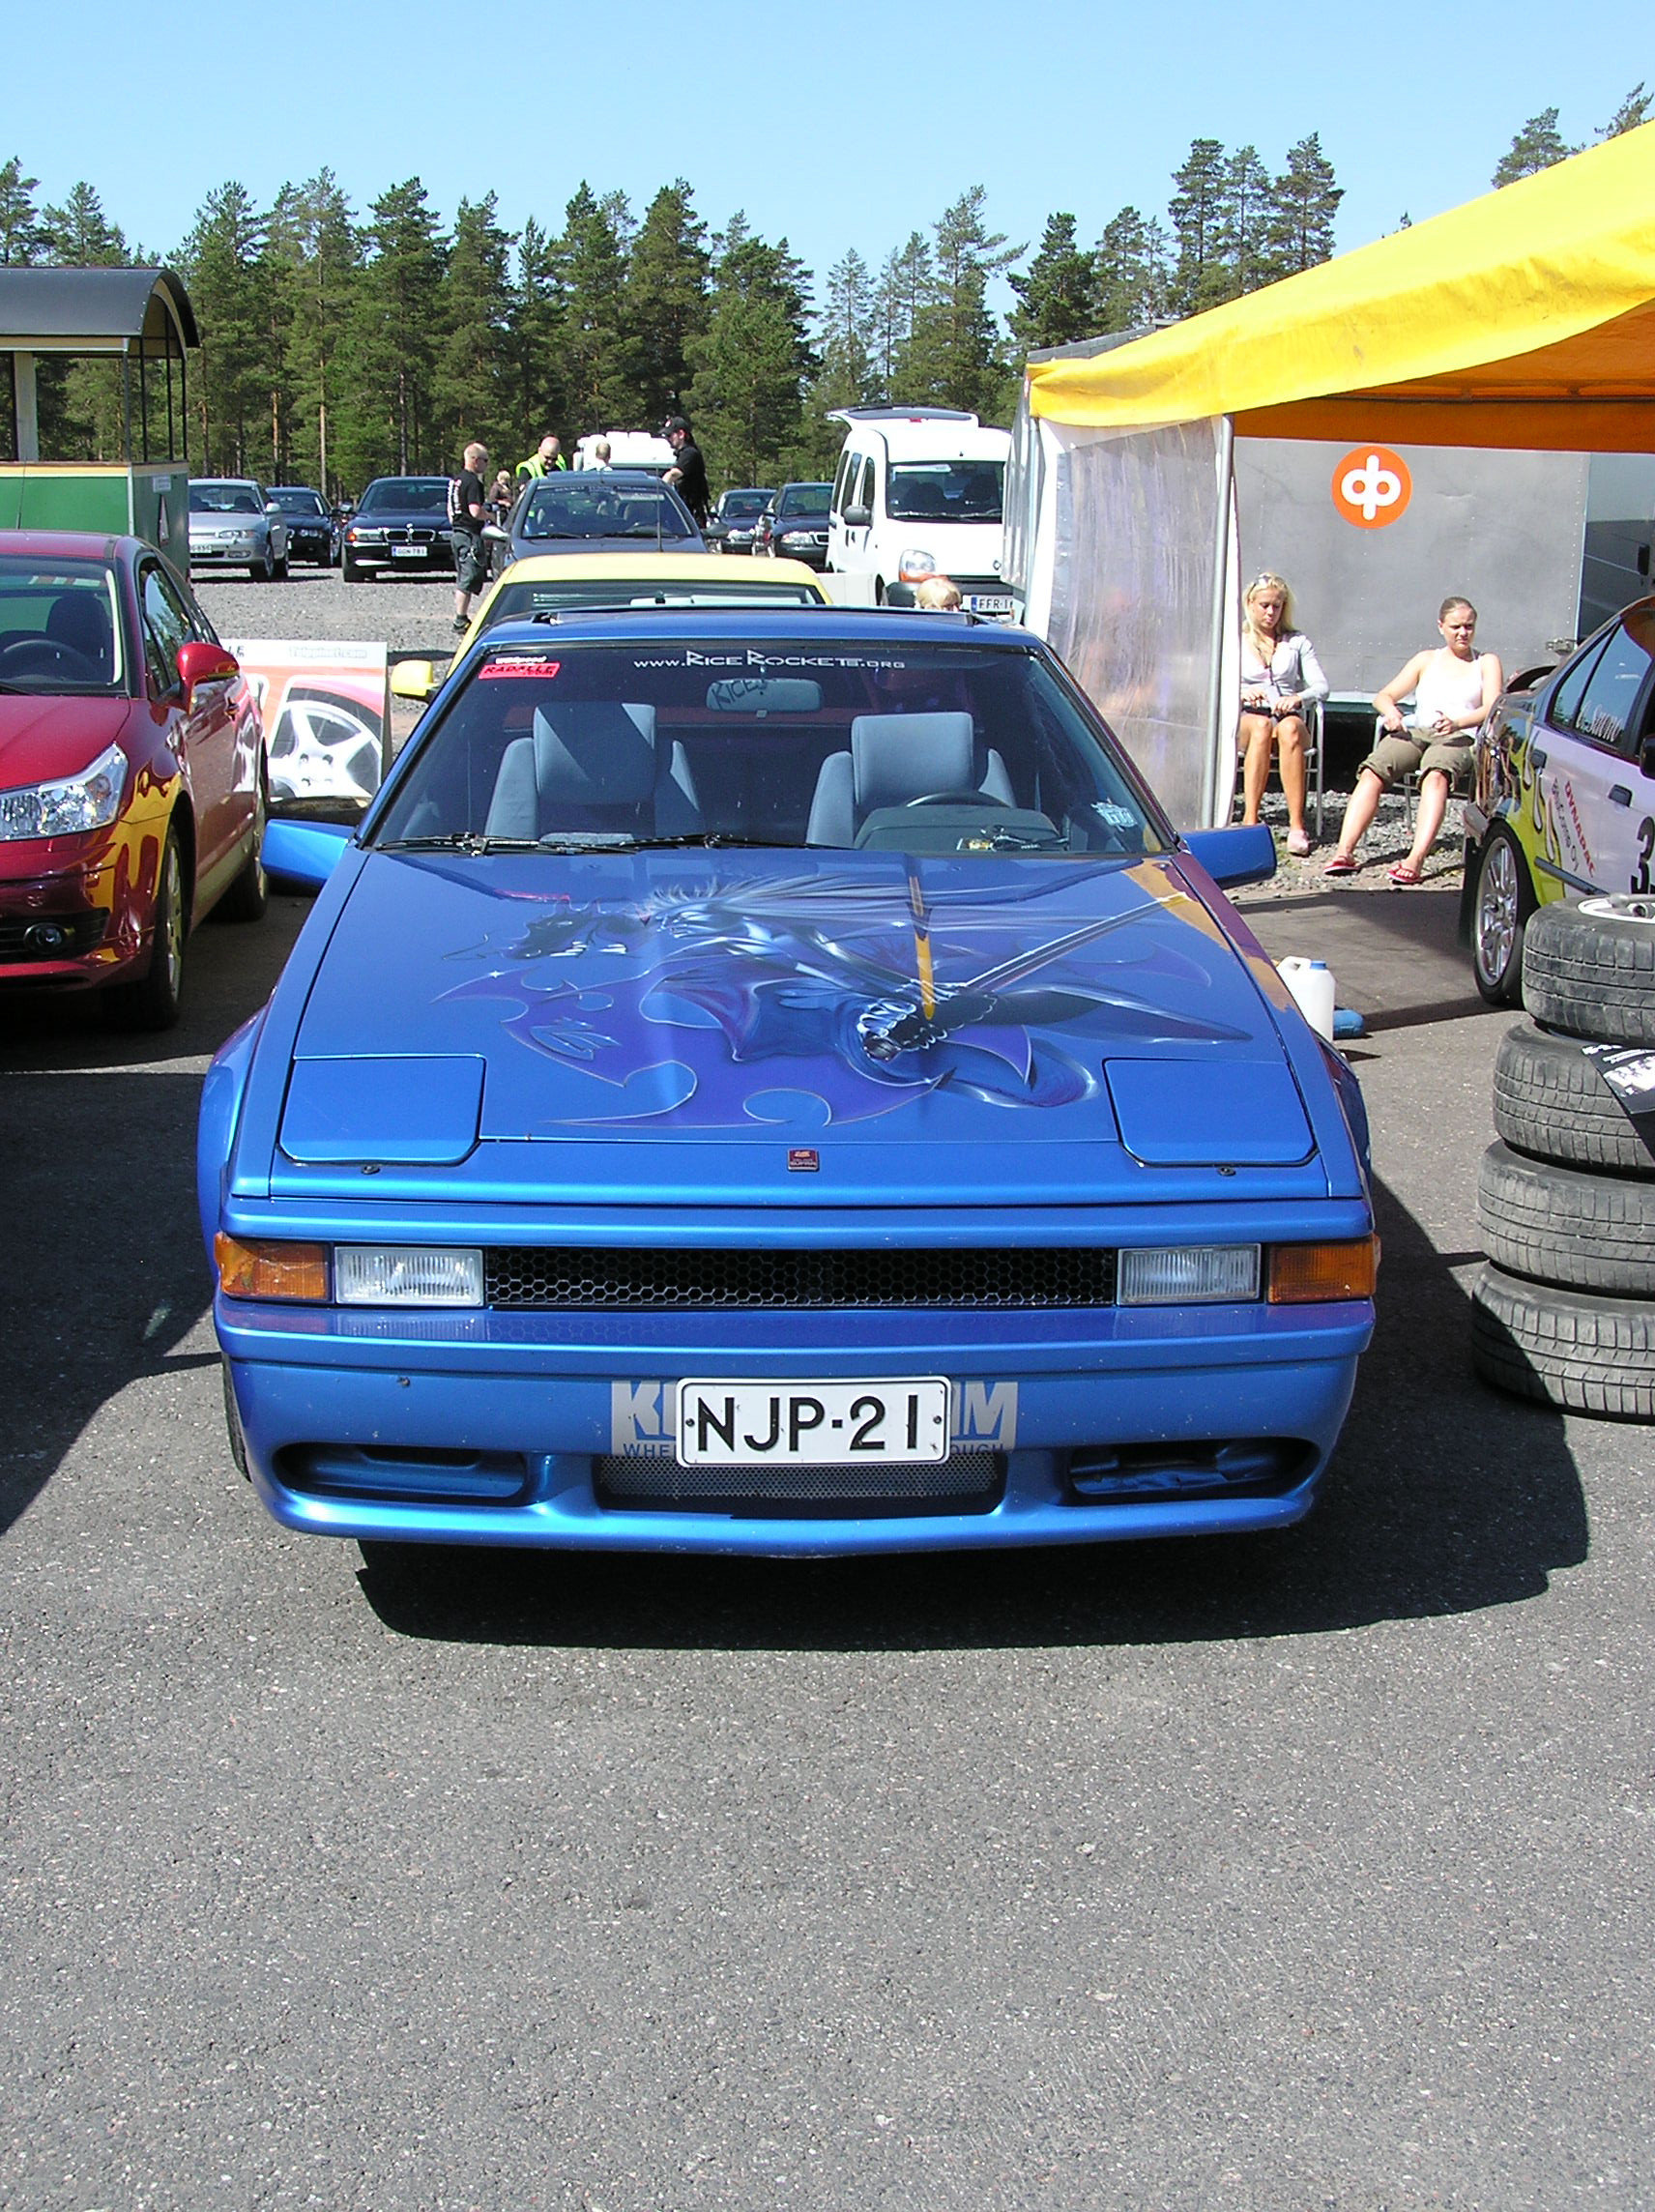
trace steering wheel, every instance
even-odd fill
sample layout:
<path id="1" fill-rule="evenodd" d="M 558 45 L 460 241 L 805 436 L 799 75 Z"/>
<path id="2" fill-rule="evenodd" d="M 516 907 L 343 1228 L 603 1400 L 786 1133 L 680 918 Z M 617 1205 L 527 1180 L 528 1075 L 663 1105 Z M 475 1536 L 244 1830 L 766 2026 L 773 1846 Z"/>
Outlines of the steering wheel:
<path id="1" fill-rule="evenodd" d="M 916 797 L 906 802 L 910 808 L 940 804 L 965 804 L 986 809 L 1004 810 L 1006 802 L 990 793 L 973 788 L 937 791 Z"/>
<path id="2" fill-rule="evenodd" d="M 0 648 L 0 670 L 64 677 L 72 681 L 96 682 L 100 680 L 100 671 L 92 658 L 61 641 L 41 635 L 13 639 Z"/>

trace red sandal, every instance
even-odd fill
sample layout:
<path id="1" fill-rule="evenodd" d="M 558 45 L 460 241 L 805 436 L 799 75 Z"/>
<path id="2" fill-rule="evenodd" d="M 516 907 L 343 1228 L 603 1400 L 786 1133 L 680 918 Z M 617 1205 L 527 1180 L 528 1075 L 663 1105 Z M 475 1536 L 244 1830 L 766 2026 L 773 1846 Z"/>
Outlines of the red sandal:
<path id="1" fill-rule="evenodd" d="M 1422 870 L 1404 861 L 1393 865 L 1387 872 L 1388 880 L 1395 888 L 1414 888 L 1419 886 L 1422 880 Z"/>
<path id="2" fill-rule="evenodd" d="M 1335 877 L 1351 875 L 1357 872 L 1361 864 L 1355 857 L 1337 851 L 1326 862 L 1322 871 L 1324 875 Z"/>

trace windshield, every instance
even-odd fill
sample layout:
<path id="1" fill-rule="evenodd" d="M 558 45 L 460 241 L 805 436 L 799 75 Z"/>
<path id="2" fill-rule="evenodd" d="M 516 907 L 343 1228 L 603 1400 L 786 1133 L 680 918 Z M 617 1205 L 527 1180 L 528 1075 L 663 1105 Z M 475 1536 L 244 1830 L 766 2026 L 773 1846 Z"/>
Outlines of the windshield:
<path id="1" fill-rule="evenodd" d="M 276 488 L 270 493 L 271 499 L 284 513 L 299 516 L 324 515 L 327 511 L 318 494 L 312 490 Z"/>
<path id="2" fill-rule="evenodd" d="M 564 480 L 540 481 L 535 488 L 517 521 L 514 535 L 526 540 L 580 540 L 625 539 L 651 543 L 685 539 L 693 534 L 682 509 L 664 490 L 644 482 L 607 480 L 602 472 L 592 472 Z"/>
<path id="3" fill-rule="evenodd" d="M 1109 739 L 1032 650 L 775 639 L 565 643 L 549 628 L 544 643 L 503 642 L 471 668 L 439 711 L 372 840 L 379 845 L 516 846 L 718 841 L 971 856 L 1011 853 L 1140 856 L 1164 849 L 1165 836 Z"/>
<path id="4" fill-rule="evenodd" d="M 791 582 L 770 582 L 762 576 L 753 581 L 746 578 L 646 581 L 626 578 L 503 582 L 483 612 L 483 626 L 487 628 L 507 620 L 531 619 L 538 614 L 599 608 L 729 606 L 794 606 L 821 604 L 820 597 L 806 585 Z"/>
<path id="5" fill-rule="evenodd" d="M 784 487 L 777 505 L 777 515 L 784 517 L 798 515 L 826 515 L 829 510 L 831 483 L 804 483 Z"/>
<path id="6" fill-rule="evenodd" d="M 102 563 L 55 562 L 44 566 L 27 555 L 0 555 L 0 691 L 52 694 L 114 691 L 123 684 L 123 662 L 117 581 L 114 569 Z"/>
<path id="7" fill-rule="evenodd" d="M 1002 521 L 1004 464 L 987 460 L 949 460 L 894 465 L 889 470 L 886 509 L 892 519 L 976 523 L 998 523 Z"/>
<path id="8" fill-rule="evenodd" d="M 744 519 L 754 517 L 763 511 L 773 495 L 768 489 L 729 491 L 725 494 L 720 503 L 720 513 L 727 519 Z"/>
<path id="9" fill-rule="evenodd" d="M 434 509 L 447 514 L 448 480 L 440 478 L 377 479 L 367 486 L 359 507 L 359 513 L 400 511 L 425 512 Z"/>
<path id="10" fill-rule="evenodd" d="M 192 482 L 189 489 L 189 510 L 194 513 L 211 514 L 259 514 L 263 510 L 255 487 L 249 484 L 235 482 Z"/>

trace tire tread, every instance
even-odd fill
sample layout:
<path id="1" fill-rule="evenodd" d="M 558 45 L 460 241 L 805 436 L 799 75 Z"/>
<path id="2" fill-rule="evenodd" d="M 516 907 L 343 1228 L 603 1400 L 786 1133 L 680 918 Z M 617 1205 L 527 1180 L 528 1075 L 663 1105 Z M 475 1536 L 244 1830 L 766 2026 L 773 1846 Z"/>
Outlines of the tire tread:
<path id="1" fill-rule="evenodd" d="M 1655 1303 L 1605 1297 L 1520 1281 L 1490 1265 L 1472 1286 L 1472 1364 L 1484 1381 L 1507 1392 L 1565 1409 L 1607 1418 L 1647 1421 L 1655 1419 Z"/>
<path id="2" fill-rule="evenodd" d="M 1494 1120 L 1499 1136 L 1513 1150 L 1564 1165 L 1644 1179 L 1655 1178 L 1655 1159 L 1579 1040 L 1558 1035 L 1527 1020 L 1508 1029 L 1497 1054 L 1494 1082 Z"/>

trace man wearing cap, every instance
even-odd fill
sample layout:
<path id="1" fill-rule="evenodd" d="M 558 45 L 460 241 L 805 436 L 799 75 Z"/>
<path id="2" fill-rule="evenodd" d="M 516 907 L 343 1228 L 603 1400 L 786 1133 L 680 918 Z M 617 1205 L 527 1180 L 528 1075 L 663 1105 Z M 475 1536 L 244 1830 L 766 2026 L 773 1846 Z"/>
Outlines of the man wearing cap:
<path id="1" fill-rule="evenodd" d="M 560 440 L 555 434 L 547 433 L 541 439 L 535 454 L 517 464 L 515 474 L 518 479 L 534 480 L 561 470 L 566 470 L 567 464 L 562 455 Z"/>
<path id="2" fill-rule="evenodd" d="M 664 480 L 675 487 L 698 525 L 706 525 L 710 505 L 709 485 L 704 457 L 693 440 L 688 421 L 681 416 L 672 416 L 663 424 L 663 432 L 674 450 L 676 465 L 664 473 Z"/>

